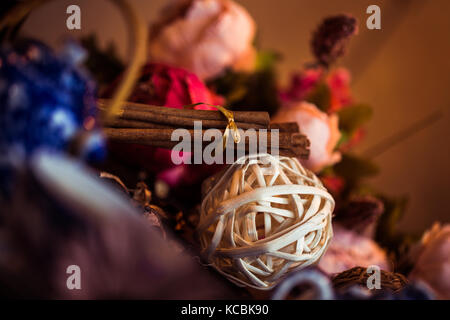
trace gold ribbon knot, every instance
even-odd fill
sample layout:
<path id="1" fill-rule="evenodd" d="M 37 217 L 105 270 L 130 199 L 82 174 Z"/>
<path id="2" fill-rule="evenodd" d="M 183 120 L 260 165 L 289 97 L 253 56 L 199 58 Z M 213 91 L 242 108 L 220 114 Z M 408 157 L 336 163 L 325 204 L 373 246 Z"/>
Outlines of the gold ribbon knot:
<path id="1" fill-rule="evenodd" d="M 234 119 L 234 115 L 232 111 L 228 110 L 224 107 L 222 106 L 218 106 L 205 103 L 195 103 L 197 104 L 193 104 L 185 106 L 185 108 L 192 108 L 199 105 L 207 105 L 215 108 L 221 112 L 227 119 L 228 120 L 228 124 L 226 128 L 222 138 L 223 140 L 223 149 L 225 150 L 227 143 L 230 131 L 232 132 L 233 140 L 237 145 L 240 141 L 241 137 Z"/>

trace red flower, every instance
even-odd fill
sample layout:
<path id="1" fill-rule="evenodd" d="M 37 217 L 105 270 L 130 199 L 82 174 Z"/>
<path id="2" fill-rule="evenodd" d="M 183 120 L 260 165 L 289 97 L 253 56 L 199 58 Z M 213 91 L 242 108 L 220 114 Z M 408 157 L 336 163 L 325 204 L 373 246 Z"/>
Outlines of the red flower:
<path id="1" fill-rule="evenodd" d="M 304 100 L 310 92 L 319 82 L 321 78 L 323 73 L 323 69 L 319 68 L 310 68 L 312 69 L 307 69 L 300 73 L 296 73 L 291 76 L 291 82 L 289 88 L 285 91 L 281 91 L 280 96 L 281 100 L 286 104 L 291 102 Z"/>
<path id="2" fill-rule="evenodd" d="M 137 85 L 129 100 L 133 102 L 176 108 L 181 108 L 187 105 L 203 102 L 207 104 L 220 105 L 224 102 L 223 98 L 214 94 L 206 86 L 196 75 L 183 69 L 172 67 L 162 64 L 151 63 L 146 65 L 142 68 L 141 75 Z M 215 108 L 205 105 L 199 105 L 194 108 L 206 110 Z"/>
<path id="3" fill-rule="evenodd" d="M 327 113 L 333 113 L 352 103 L 352 97 L 350 87 L 351 76 L 348 70 L 344 68 L 340 68 L 333 70 L 327 75 L 325 75 L 325 70 L 321 68 L 310 68 L 298 73 L 292 75 L 289 87 L 280 93 L 280 98 L 284 105 L 305 100 L 312 91 L 320 84 L 325 84 L 328 88 L 330 96 L 329 105 L 325 106 Z"/>
<path id="4" fill-rule="evenodd" d="M 201 109 L 205 110 L 214 108 L 206 104 L 219 105 L 224 104 L 224 99 L 210 91 L 202 81 L 194 74 L 183 69 L 161 64 L 149 63 L 142 68 L 141 75 L 137 84 L 132 94 L 128 100 L 132 102 L 176 108 L 180 109 L 187 105 L 204 102 L 205 104 L 196 106 L 195 109 Z M 194 181 L 196 176 L 203 177 L 203 174 L 195 174 L 195 172 L 188 172 L 192 168 L 186 168 L 174 170 L 170 173 L 165 171 L 175 168 L 171 158 L 171 150 L 140 145 L 128 144 L 121 144 L 112 146 L 118 155 L 124 155 L 125 160 L 141 166 L 155 173 L 164 180 L 167 178 L 166 182 L 173 186 L 184 180 L 184 175 L 189 175 L 189 181 Z M 111 96 L 115 89 L 115 84 L 107 92 L 104 96 Z"/>
<path id="5" fill-rule="evenodd" d="M 327 111 L 330 113 L 335 112 L 346 106 L 350 105 L 352 101 L 350 86 L 351 76 L 348 70 L 343 68 L 339 68 L 332 71 L 327 78 L 327 83 L 330 90 L 330 105 Z"/>
<path id="6" fill-rule="evenodd" d="M 345 185 L 345 180 L 341 177 L 334 175 L 326 175 L 321 177 L 321 180 L 324 185 L 328 191 L 330 191 L 334 196 L 338 196 L 341 192 L 343 189 Z"/>

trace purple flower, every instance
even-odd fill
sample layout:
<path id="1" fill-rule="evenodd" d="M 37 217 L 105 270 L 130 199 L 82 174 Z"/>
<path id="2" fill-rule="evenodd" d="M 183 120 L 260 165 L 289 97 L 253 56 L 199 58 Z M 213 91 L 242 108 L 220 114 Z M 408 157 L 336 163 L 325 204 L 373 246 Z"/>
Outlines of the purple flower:
<path id="1" fill-rule="evenodd" d="M 358 32 L 357 20 L 353 17 L 349 15 L 341 14 L 343 15 L 332 16 L 325 19 L 314 33 L 311 44 L 312 50 L 316 58 L 318 63 L 326 67 L 328 67 L 335 61 L 345 53 L 346 46 L 350 38 Z"/>

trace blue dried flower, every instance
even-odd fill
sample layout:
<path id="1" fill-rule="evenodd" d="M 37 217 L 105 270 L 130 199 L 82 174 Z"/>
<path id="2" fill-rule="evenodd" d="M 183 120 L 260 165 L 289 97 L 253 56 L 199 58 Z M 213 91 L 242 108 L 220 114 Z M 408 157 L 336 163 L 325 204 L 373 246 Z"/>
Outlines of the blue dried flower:
<path id="1" fill-rule="evenodd" d="M 94 82 L 85 74 L 79 66 L 84 56 L 83 50 L 74 43 L 69 43 L 59 55 L 54 54 L 50 48 L 40 42 L 32 40 L 22 40 L 13 47 L 4 47 L 0 49 L 0 171 L 7 171 L 9 162 L 4 160 L 12 154 L 27 158 L 36 150 L 43 147 L 49 149 L 58 151 L 65 150 L 71 145 L 80 132 L 95 129 L 95 99 L 96 87 Z M 98 134 L 96 139 L 83 139 L 89 142 L 84 144 L 80 149 L 80 154 L 87 157 L 104 155 L 105 146 L 102 139 L 98 139 Z M 0 177 L 0 188 L 5 181 Z"/>

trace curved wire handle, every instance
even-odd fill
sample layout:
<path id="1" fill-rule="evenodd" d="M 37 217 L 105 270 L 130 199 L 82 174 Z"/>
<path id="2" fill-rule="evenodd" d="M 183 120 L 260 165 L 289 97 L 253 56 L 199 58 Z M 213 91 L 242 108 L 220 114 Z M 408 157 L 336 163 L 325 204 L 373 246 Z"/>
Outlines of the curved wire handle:
<path id="1" fill-rule="evenodd" d="M 109 0 L 119 8 L 128 25 L 132 55 L 131 61 L 125 72 L 124 76 L 120 83 L 116 92 L 111 100 L 111 104 L 104 112 L 104 118 L 109 119 L 116 117 L 120 114 L 123 102 L 128 98 L 131 93 L 138 78 L 140 67 L 145 63 L 148 32 L 146 26 L 126 0 Z M 0 22 L 0 29 L 6 29 L 6 36 L 9 36 L 14 28 L 29 14 L 35 9 L 52 0 L 29 0 L 17 4 Z"/>

